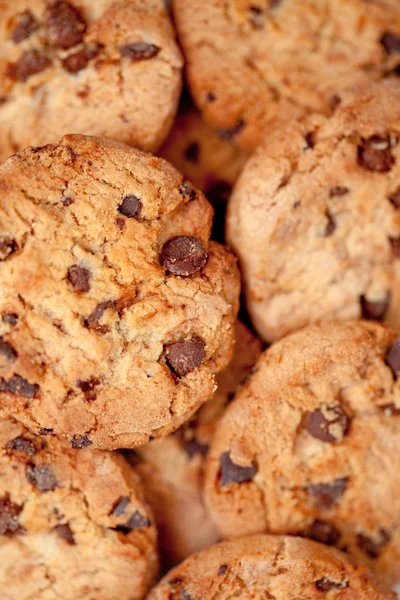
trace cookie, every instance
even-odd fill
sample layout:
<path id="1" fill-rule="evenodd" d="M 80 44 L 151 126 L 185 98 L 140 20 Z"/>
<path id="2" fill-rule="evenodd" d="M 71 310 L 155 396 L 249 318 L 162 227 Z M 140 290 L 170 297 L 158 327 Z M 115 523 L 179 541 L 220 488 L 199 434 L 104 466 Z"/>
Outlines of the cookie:
<path id="1" fill-rule="evenodd" d="M 394 331 L 376 323 L 361 321 L 310 326 L 272 345 L 260 358 L 249 381 L 239 392 L 225 413 L 214 436 L 206 469 L 205 494 L 210 512 L 223 537 L 230 538 L 242 535 L 265 532 L 302 535 L 349 552 L 394 580 L 399 579 L 400 529 L 398 523 L 400 474 L 400 458 L 396 449 L 400 443 L 399 415 L 400 411 L 400 339 Z"/>
<path id="2" fill-rule="evenodd" d="M 248 157 L 248 153 L 240 150 L 230 141 L 226 139 L 208 125 L 203 119 L 200 112 L 187 102 L 181 103 L 180 111 L 170 134 L 160 151 L 160 155 L 171 163 L 189 180 L 204 193 L 213 206 L 215 213 L 212 235 L 213 239 L 220 241 L 224 240 L 225 216 L 225 210 L 232 187 L 241 171 Z"/>
<path id="3" fill-rule="evenodd" d="M 315 116 L 295 122 L 271 135 L 248 163 L 235 189 L 228 209 L 227 238 L 240 258 L 246 289 L 247 305 L 255 326 L 266 341 L 273 341 L 310 323 L 326 320 L 356 318 L 383 319 L 393 325 L 399 326 L 400 285 L 400 82 L 389 82 L 368 86 L 354 93 L 344 94 L 342 101 L 331 118 Z"/>
<path id="4" fill-rule="evenodd" d="M 259 535 L 217 544 L 190 558 L 168 573 L 150 594 L 149 600 L 227 600 L 234 597 L 243 600 L 253 599 L 298 600 L 310 600 L 324 598 L 350 600 L 375 600 L 394 599 L 395 595 L 387 591 L 369 572 L 367 568 L 354 565 L 341 552 L 310 541 L 297 538 Z"/>
<path id="5" fill-rule="evenodd" d="M 397 0 L 271 0 L 237 0 L 205 2 L 201 0 L 173 0 L 174 13 L 187 64 L 187 73 L 192 95 L 208 122 L 226 137 L 244 148 L 253 149 L 262 141 L 264 135 L 272 126 L 314 112 L 329 114 L 336 102 L 338 92 L 350 86 L 381 80 L 386 74 L 397 74 L 400 61 L 400 7 Z"/>
<path id="6" fill-rule="evenodd" d="M 157 538 L 153 518 L 143 499 L 143 490 L 138 477 L 121 455 L 97 450 L 74 450 L 52 437 L 35 437 L 12 419 L 0 421 L 0 576 L 2 596 L 10 600 L 34 598 L 38 600 L 52 600 L 56 598 L 79 598 L 83 600 L 131 600 L 133 588 L 138 600 L 144 598 L 157 572 Z"/>
<path id="7" fill-rule="evenodd" d="M 156 150 L 168 134 L 177 108 L 181 87 L 182 58 L 174 39 L 174 33 L 162 0 L 98 0 L 94 2 L 90 0 L 15 0 L 11 2 L 2 2 L 0 8 L 0 160 L 28 146 L 55 143 L 63 134 L 76 133 L 105 136 L 149 150 Z"/>
<path id="8" fill-rule="evenodd" d="M 215 391 L 215 374 L 226 366 L 230 358 L 234 324 L 238 305 L 239 279 L 234 256 L 225 248 L 209 240 L 213 211 L 206 200 L 167 162 L 124 145 L 86 136 L 67 136 L 58 144 L 24 151 L 5 162 L 0 169 L 0 415 L 12 415 L 40 435 L 42 429 L 72 440 L 82 437 L 97 447 L 109 449 L 142 445 L 152 437 L 167 435 L 188 419 Z"/>
<path id="9" fill-rule="evenodd" d="M 217 389 L 212 400 L 203 405 L 189 423 L 169 437 L 153 441 L 136 451 L 134 456 L 130 455 L 145 486 L 146 497 L 154 513 L 159 534 L 160 551 L 165 565 L 171 565 L 181 561 L 189 555 L 202 549 L 218 541 L 219 535 L 204 505 L 203 498 L 203 473 L 205 457 L 217 422 L 239 385 L 249 373 L 261 351 L 261 342 L 238 320 L 235 328 L 236 338 L 235 351 L 231 362 L 228 367 L 217 376 Z"/>

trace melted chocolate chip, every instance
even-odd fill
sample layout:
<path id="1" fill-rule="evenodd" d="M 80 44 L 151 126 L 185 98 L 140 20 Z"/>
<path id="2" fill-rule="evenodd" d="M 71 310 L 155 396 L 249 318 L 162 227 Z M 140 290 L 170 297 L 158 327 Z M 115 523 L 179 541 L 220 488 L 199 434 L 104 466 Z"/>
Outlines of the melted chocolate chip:
<path id="1" fill-rule="evenodd" d="M 227 572 L 228 568 L 228 566 L 226 565 L 221 565 L 218 570 L 218 576 L 222 576 Z"/>
<path id="2" fill-rule="evenodd" d="M 119 51 L 121 56 L 129 58 L 132 61 L 136 61 L 147 60 L 152 58 L 156 56 L 160 52 L 160 48 L 154 44 L 150 44 L 143 42 L 137 42 L 124 45 L 119 47 Z"/>
<path id="3" fill-rule="evenodd" d="M 92 441 L 85 435 L 74 435 L 74 437 L 68 441 L 72 449 L 78 450 L 86 448 L 91 445 L 92 445 Z"/>
<path id="4" fill-rule="evenodd" d="M 304 421 L 304 426 L 305 428 L 311 436 L 327 443 L 333 443 L 342 441 L 343 437 L 347 435 L 350 427 L 350 419 L 339 405 L 330 407 L 326 407 L 307 414 Z"/>
<path id="5" fill-rule="evenodd" d="M 393 53 L 400 52 L 400 36 L 393 33 L 385 32 L 380 41 L 384 48 L 387 54 L 391 54 Z"/>
<path id="6" fill-rule="evenodd" d="M 17 324 L 18 320 L 18 315 L 15 313 L 7 313 L 2 316 L 2 321 L 5 323 L 9 324 L 10 326 L 14 326 Z"/>
<path id="7" fill-rule="evenodd" d="M 17 533 L 21 533 L 21 528 L 19 524 L 18 519 L 23 507 L 15 503 L 11 502 L 8 496 L 4 496 L 6 497 L 0 498 L 0 535 L 12 535 Z"/>
<path id="8" fill-rule="evenodd" d="M 196 142 L 191 142 L 186 148 L 184 152 L 185 159 L 190 162 L 196 163 L 198 161 L 200 152 L 200 145 Z"/>
<path id="9" fill-rule="evenodd" d="M 79 266 L 75 264 L 68 269 L 67 278 L 77 292 L 84 293 L 88 292 L 90 290 L 90 286 L 89 281 L 91 274 L 89 270 L 85 268 Z"/>
<path id="10" fill-rule="evenodd" d="M 335 220 L 332 214 L 331 214 L 329 210 L 326 211 L 327 224 L 325 230 L 325 237 L 329 237 L 333 234 L 337 227 Z"/>
<path id="11" fill-rule="evenodd" d="M 331 508 L 344 492 L 348 483 L 348 478 L 339 478 L 330 483 L 321 483 L 323 484 L 310 485 L 305 488 L 311 500 L 316 504 L 324 508 Z"/>
<path id="12" fill-rule="evenodd" d="M 97 57 L 103 45 L 97 44 L 92 44 L 81 49 L 69 55 L 61 61 L 64 69 L 72 74 L 75 74 L 87 67 L 88 63 L 92 60 Z"/>
<path id="13" fill-rule="evenodd" d="M 245 467 L 236 464 L 231 460 L 229 452 L 224 452 L 220 458 L 220 478 L 219 485 L 222 487 L 231 483 L 243 483 L 252 481 L 257 472 L 257 466 L 254 461 L 251 466 Z"/>
<path id="14" fill-rule="evenodd" d="M 196 192 L 191 185 L 187 182 L 186 182 L 180 186 L 179 191 L 182 196 L 189 199 L 191 201 L 195 199 L 196 197 Z"/>
<path id="15" fill-rule="evenodd" d="M 104 313 L 104 311 L 115 306 L 115 301 L 104 301 L 98 305 L 86 319 L 84 319 L 84 323 L 85 327 L 98 331 L 101 333 L 105 333 L 110 329 L 106 326 L 99 325 L 99 321 L 100 321 Z"/>
<path id="16" fill-rule="evenodd" d="M 174 343 L 168 344 L 164 346 L 164 350 L 167 363 L 170 369 L 179 377 L 183 377 L 199 367 L 205 358 L 205 344 L 203 340 L 197 336 L 187 340 L 179 341 Z"/>
<path id="17" fill-rule="evenodd" d="M 308 132 L 304 137 L 306 144 L 306 149 L 313 149 L 315 145 L 315 133 L 313 132 Z"/>
<path id="18" fill-rule="evenodd" d="M 35 49 L 25 51 L 16 63 L 12 63 L 8 66 L 6 74 L 8 77 L 16 81 L 25 82 L 31 77 L 45 70 L 51 66 L 51 61 L 45 54 Z"/>
<path id="19" fill-rule="evenodd" d="M 148 528 L 151 524 L 148 518 L 142 515 L 139 511 L 135 511 L 128 521 L 123 525 L 117 526 L 115 529 L 120 532 L 126 534 L 133 530 L 138 529 Z"/>
<path id="20" fill-rule="evenodd" d="M 385 531 L 381 529 L 375 539 L 374 539 L 363 534 L 357 534 L 357 544 L 359 548 L 371 558 L 377 558 L 390 540 L 390 535 Z"/>
<path id="21" fill-rule="evenodd" d="M 34 456 L 36 453 L 36 449 L 33 443 L 28 439 L 22 436 L 18 436 L 20 437 L 15 438 L 7 443 L 6 447 L 8 450 L 21 452 L 29 456 Z"/>
<path id="22" fill-rule="evenodd" d="M 391 293 L 387 292 L 385 297 L 381 300 L 377 301 L 368 301 L 363 295 L 361 298 L 361 303 L 362 317 L 365 319 L 376 320 L 380 320 L 384 317 L 389 306 L 391 297 Z"/>
<path id="23" fill-rule="evenodd" d="M 54 530 L 60 538 L 61 538 L 69 545 L 75 545 L 76 543 L 72 532 L 69 525 L 67 524 L 63 524 L 55 527 L 54 526 Z"/>
<path id="24" fill-rule="evenodd" d="M 358 147 L 358 164 L 363 168 L 370 171 L 384 173 L 390 171 L 395 161 L 395 160 L 391 152 L 391 145 L 389 137 L 384 137 L 375 135 L 363 141 Z"/>
<path id="25" fill-rule="evenodd" d="M 15 19 L 16 23 L 11 35 L 11 39 L 16 43 L 18 43 L 27 38 L 39 27 L 38 23 L 30 11 L 28 10 L 18 14 Z"/>
<path id="26" fill-rule="evenodd" d="M 53 429 L 49 428 L 40 428 L 38 432 L 39 435 L 42 436 L 47 436 L 52 434 L 53 433 Z"/>
<path id="27" fill-rule="evenodd" d="M 341 535 L 337 528 L 333 525 L 322 520 L 316 519 L 311 526 L 308 533 L 309 538 L 329 546 L 337 544 L 341 536 Z"/>
<path id="28" fill-rule="evenodd" d="M 86 30 L 86 24 L 79 10 L 71 4 L 63 0 L 57 0 L 50 3 L 46 10 L 44 23 L 45 39 L 48 45 L 60 49 L 67 49 L 79 44 L 83 41 L 83 37 Z"/>
<path id="29" fill-rule="evenodd" d="M 243 118 L 241 118 L 233 127 L 225 129 L 219 129 L 217 130 L 219 135 L 223 140 L 230 141 L 244 128 L 245 124 L 245 122 Z"/>
<path id="30" fill-rule="evenodd" d="M 160 264 L 168 270 L 172 274 L 184 277 L 190 276 L 198 272 L 203 268 L 207 261 L 208 255 L 203 245 L 197 238 L 190 236 L 177 236 L 167 241 L 163 247 L 160 256 Z"/>
<path id="31" fill-rule="evenodd" d="M 3 261 L 10 257 L 18 248 L 17 242 L 13 239 L 7 236 L 0 236 L 0 261 Z"/>
<path id="32" fill-rule="evenodd" d="M 27 398 L 33 398 L 37 396 L 40 388 L 37 384 L 31 384 L 25 379 L 18 375 L 14 375 L 11 379 L 7 381 L 3 379 L 0 379 L 0 392 L 7 392 L 12 394 L 21 395 Z"/>
<path id="33" fill-rule="evenodd" d="M 348 194 L 350 190 L 346 187 L 340 186 L 335 186 L 331 188 L 330 193 L 330 197 L 335 197 L 342 196 Z"/>
<path id="34" fill-rule="evenodd" d="M 26 468 L 26 476 L 29 483 L 37 489 L 44 492 L 53 490 L 57 488 L 59 484 L 52 470 L 51 466 L 43 464 L 38 466 L 32 464 L 28 464 Z"/>
<path id="35" fill-rule="evenodd" d="M 94 378 L 85 381 L 81 380 L 77 380 L 76 385 L 83 393 L 85 397 L 85 400 L 89 402 L 94 401 L 97 397 L 97 393 L 95 389 L 100 383 L 100 381 Z"/>
<path id="36" fill-rule="evenodd" d="M 391 369 L 395 378 L 397 378 L 398 374 L 400 371 L 400 338 L 398 338 L 393 344 L 386 352 L 385 361 L 386 363 Z"/>
<path id="37" fill-rule="evenodd" d="M 194 440 L 183 441 L 183 447 L 187 455 L 191 458 L 197 455 L 206 456 L 208 452 L 209 448 L 209 444 L 203 444 Z"/>
<path id="38" fill-rule="evenodd" d="M 127 496 L 122 496 L 117 499 L 112 508 L 109 514 L 109 515 L 120 516 L 124 514 L 125 514 L 127 506 L 128 506 L 130 502 L 130 498 Z"/>
<path id="39" fill-rule="evenodd" d="M 400 187 L 397 188 L 397 189 L 388 196 L 388 198 L 391 203 L 396 209 L 400 208 Z"/>
<path id="40" fill-rule="evenodd" d="M 334 589 L 342 589 L 348 587 L 348 582 L 345 581 L 341 582 L 336 582 L 332 581 L 325 577 L 323 577 L 315 582 L 315 584 L 316 588 L 320 591 L 328 591 Z"/>
<path id="41" fill-rule="evenodd" d="M 135 218 L 137 221 L 140 217 L 141 211 L 143 206 L 141 200 L 134 195 L 129 195 L 124 197 L 121 204 L 119 205 L 118 210 L 119 213 L 129 218 Z"/>
<path id="42" fill-rule="evenodd" d="M 0 356 L 1 356 L 5 357 L 7 361 L 12 362 L 16 359 L 18 355 L 15 349 L 7 342 L 0 336 Z"/>

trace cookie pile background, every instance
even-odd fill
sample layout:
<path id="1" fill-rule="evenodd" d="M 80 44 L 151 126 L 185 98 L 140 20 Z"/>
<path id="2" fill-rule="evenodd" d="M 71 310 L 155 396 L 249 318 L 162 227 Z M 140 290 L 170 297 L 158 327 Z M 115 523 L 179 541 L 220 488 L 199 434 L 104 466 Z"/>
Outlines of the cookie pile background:
<path id="1" fill-rule="evenodd" d="M 400 129 L 400 4 L 395 0 L 109 0 L 0 0 L 0 421 L 0 597 L 9 600 L 319 600 L 395 599 L 400 580 Z"/>

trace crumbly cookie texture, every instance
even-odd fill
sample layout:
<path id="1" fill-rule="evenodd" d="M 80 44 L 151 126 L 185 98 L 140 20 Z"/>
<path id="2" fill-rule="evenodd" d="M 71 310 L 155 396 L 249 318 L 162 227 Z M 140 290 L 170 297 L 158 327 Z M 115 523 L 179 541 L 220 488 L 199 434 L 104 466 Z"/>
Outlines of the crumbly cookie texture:
<path id="1" fill-rule="evenodd" d="M 237 148 L 233 143 L 207 124 L 202 117 L 199 111 L 184 100 L 181 104 L 180 111 L 169 136 L 160 150 L 160 156 L 168 160 L 189 180 L 202 191 L 213 206 L 215 213 L 212 235 L 218 241 L 223 240 L 225 224 L 225 210 L 232 188 L 250 154 Z"/>
<path id="2" fill-rule="evenodd" d="M 396 326 L 400 326 L 400 82 L 388 81 L 344 94 L 341 103 L 331 118 L 316 116 L 297 121 L 271 135 L 250 160 L 238 182 L 228 208 L 227 238 L 240 258 L 245 283 L 248 308 L 255 326 L 265 340 L 273 341 L 310 323 L 324 320 L 357 318 L 382 319 Z"/>
<path id="3" fill-rule="evenodd" d="M 208 241 L 213 211 L 206 200 L 167 162 L 118 143 L 84 136 L 66 136 L 59 144 L 27 150 L 9 159 L 0 169 L 0 414 L 13 416 L 40 434 L 43 429 L 68 438 L 73 446 L 77 438 L 101 448 L 133 447 L 175 430 L 214 394 L 216 373 L 228 364 L 232 350 L 234 324 L 238 306 L 239 280 L 235 259 L 228 249 Z"/>
<path id="4" fill-rule="evenodd" d="M 228 600 L 232 598 L 262 600 L 266 599 L 283 600 L 309 600 L 325 598 L 343 600 L 375 600 L 394 599 L 395 595 L 389 592 L 373 577 L 365 566 L 357 566 L 351 563 L 345 555 L 335 549 L 329 548 L 311 541 L 292 537 L 258 535 L 221 543 L 211 547 L 198 554 L 192 556 L 167 574 L 149 595 L 149 600 Z"/>
<path id="5" fill-rule="evenodd" d="M 302 535 L 347 551 L 361 561 L 365 561 L 392 580 L 399 579 L 400 538 L 399 513 L 400 459 L 397 450 L 400 443 L 399 415 L 400 411 L 400 339 L 394 331 L 376 323 L 362 321 L 311 326 L 274 344 L 261 356 L 249 381 L 238 393 L 219 423 L 208 457 L 205 485 L 206 500 L 212 516 L 223 537 L 231 538 L 246 534 L 267 532 Z"/>
<path id="6" fill-rule="evenodd" d="M 157 536 L 153 518 L 143 498 L 143 492 L 139 478 L 121 455 L 97 450 L 73 450 L 63 443 L 51 437 L 35 437 L 12 418 L 0 421 L 0 567 L 1 595 L 8 600 L 50 600 L 65 598 L 79 598 L 83 600 L 132 600 L 132 589 L 136 600 L 144 598 L 158 570 Z"/>
<path id="7" fill-rule="evenodd" d="M 205 458 L 217 423 L 238 387 L 249 374 L 251 369 L 261 352 L 261 343 L 239 320 L 235 326 L 236 339 L 234 355 L 228 367 L 217 376 L 217 389 L 212 400 L 204 404 L 189 422 L 174 434 L 166 438 L 155 440 L 137 450 L 132 458 L 136 469 L 145 485 L 146 497 L 154 513 L 159 536 L 160 549 L 164 565 L 171 565 L 181 561 L 189 555 L 202 549 L 218 541 L 219 535 L 203 502 L 203 474 Z"/>
<path id="8" fill-rule="evenodd" d="M 188 79 L 194 99 L 211 125 L 220 128 L 223 134 L 243 148 L 254 149 L 262 140 L 264 135 L 272 126 L 314 112 L 329 114 L 336 101 L 337 94 L 348 87 L 382 79 L 386 75 L 397 74 L 400 60 L 400 7 L 397 0 L 269 0 L 216 0 L 210 3 L 199 0 L 173 0 L 174 13 L 187 64 Z"/>
<path id="9" fill-rule="evenodd" d="M 28 146 L 57 142 L 61 136 L 72 132 L 105 136 L 149 150 L 156 150 L 167 135 L 177 108 L 181 87 L 182 58 L 174 39 L 174 33 L 162 0 L 70 0 L 16 0 L 0 4 L 0 160 Z"/>

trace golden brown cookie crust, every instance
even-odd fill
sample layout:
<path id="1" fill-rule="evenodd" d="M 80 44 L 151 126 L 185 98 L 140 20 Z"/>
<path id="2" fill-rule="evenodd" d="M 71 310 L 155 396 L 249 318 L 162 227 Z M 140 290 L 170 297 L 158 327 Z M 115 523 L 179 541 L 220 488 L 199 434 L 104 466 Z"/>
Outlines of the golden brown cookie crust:
<path id="1" fill-rule="evenodd" d="M 239 280 L 234 256 L 221 246 L 208 241 L 213 211 L 204 197 L 190 186 L 174 168 L 164 161 L 118 143 L 81 136 L 67 136 L 57 145 L 28 150 L 11 158 L 0 169 L 0 238 L 2 291 L 0 301 L 0 410 L 3 415 L 11 414 L 39 433 L 44 428 L 70 439 L 85 434 L 93 445 L 104 448 L 133 447 L 174 430 L 214 393 L 215 375 L 230 359 L 234 324 L 238 306 Z"/>

